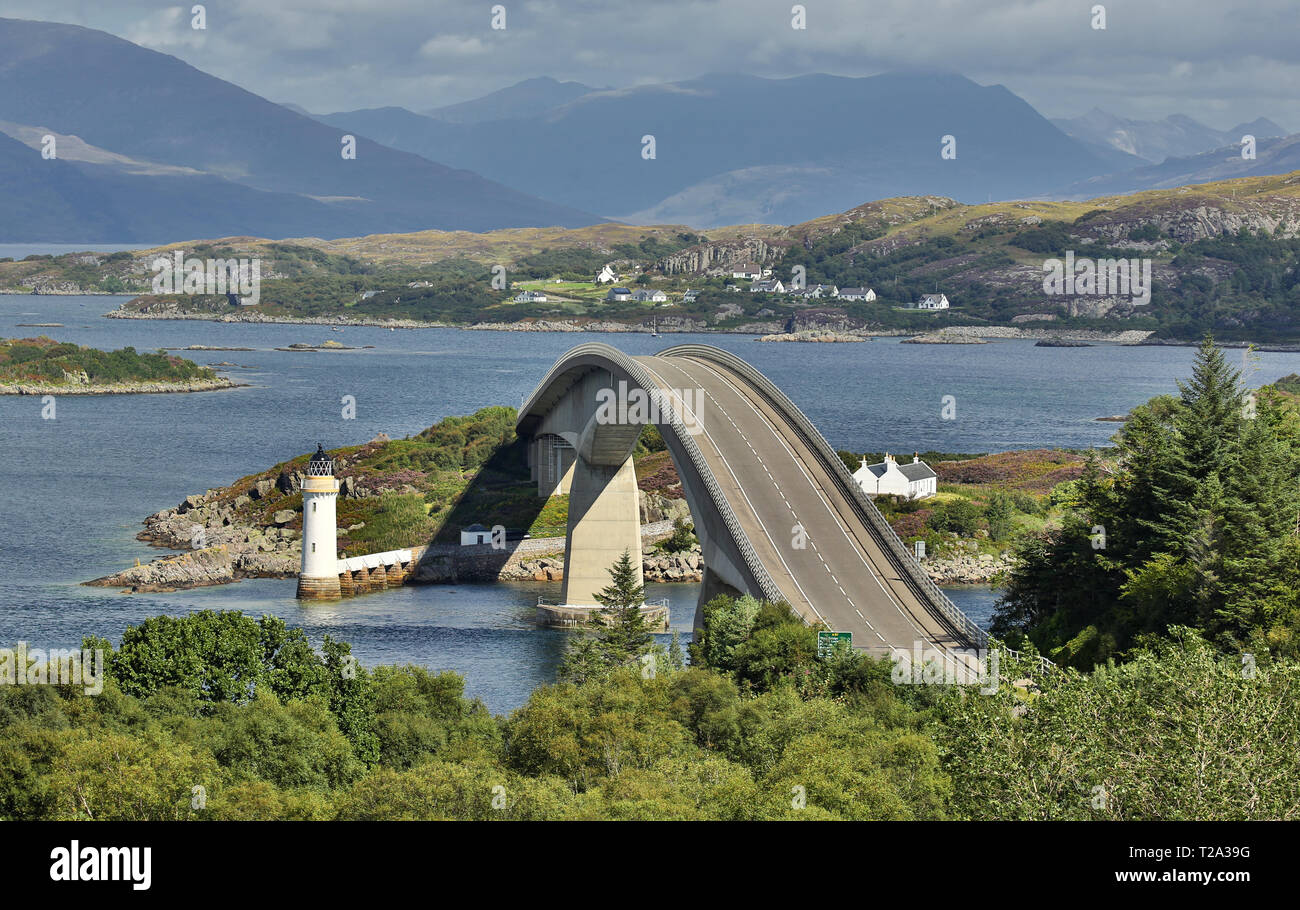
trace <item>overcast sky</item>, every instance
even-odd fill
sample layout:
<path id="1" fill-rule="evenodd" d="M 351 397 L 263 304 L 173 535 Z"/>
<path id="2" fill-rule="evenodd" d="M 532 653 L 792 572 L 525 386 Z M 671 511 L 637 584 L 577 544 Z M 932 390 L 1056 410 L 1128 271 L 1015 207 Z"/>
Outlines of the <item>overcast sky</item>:
<path id="1" fill-rule="evenodd" d="M 292 102 L 318 113 L 394 104 L 418 110 L 469 99 L 540 74 L 606 88 L 681 80 L 720 70 L 776 77 L 822 72 L 855 77 L 911 66 L 955 70 L 983 84 L 1002 83 L 1050 118 L 1076 116 L 1096 106 L 1123 116 L 1150 119 L 1183 112 L 1221 130 L 1258 116 L 1269 116 L 1291 131 L 1300 129 L 1300 4 L 1295 0 L 1242 0 L 1243 10 L 1212 0 L 1115 0 L 1105 3 L 1106 30 L 1092 28 L 1094 0 L 806 0 L 806 29 L 794 30 L 789 0 L 500 0 L 506 11 L 506 29 L 491 28 L 493 2 L 430 0 L 213 0 L 206 5 L 207 30 L 192 30 L 190 6 L 127 0 L 18 0 L 0 3 L 0 15 L 75 23 L 104 30 L 168 54 L 277 102 Z"/>

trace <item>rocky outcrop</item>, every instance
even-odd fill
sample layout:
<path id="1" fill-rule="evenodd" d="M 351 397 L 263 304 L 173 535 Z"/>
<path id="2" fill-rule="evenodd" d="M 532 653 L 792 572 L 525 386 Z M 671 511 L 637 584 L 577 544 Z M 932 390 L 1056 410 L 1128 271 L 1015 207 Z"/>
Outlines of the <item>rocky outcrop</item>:
<path id="1" fill-rule="evenodd" d="M 292 577 L 297 574 L 299 559 L 290 555 L 240 551 L 225 544 L 163 557 L 86 583 L 91 586 L 116 587 L 132 592 L 164 592 L 199 587 L 226 584 L 246 577 Z"/>
<path id="2" fill-rule="evenodd" d="M 642 492 L 640 498 L 640 519 L 643 526 L 658 522 L 668 522 L 671 528 L 671 523 L 679 519 L 686 522 L 692 522 L 692 517 L 685 498 L 667 496 L 661 493 L 653 492 Z"/>
<path id="3" fill-rule="evenodd" d="M 685 274 L 704 275 L 718 275 L 726 273 L 738 266 L 750 263 L 769 265 L 777 261 L 786 251 L 787 245 L 774 244 L 760 238 L 742 238 L 708 242 L 685 248 L 658 261 L 654 266 L 665 275 Z"/>
<path id="4" fill-rule="evenodd" d="M 927 557 L 921 564 L 934 582 L 941 585 L 948 584 L 986 584 L 996 581 L 1011 570 L 1013 564 L 1009 553 L 996 556 L 989 554 L 981 554 L 974 550 L 965 548 L 957 553 L 940 557 Z"/>
<path id="5" fill-rule="evenodd" d="M 698 582 L 702 581 L 704 565 L 698 544 L 686 552 L 671 554 L 648 550 L 643 554 L 642 565 L 645 580 L 651 582 Z M 508 562 L 501 570 L 498 577 L 502 580 L 563 581 L 565 564 L 563 553 L 541 557 Z"/>

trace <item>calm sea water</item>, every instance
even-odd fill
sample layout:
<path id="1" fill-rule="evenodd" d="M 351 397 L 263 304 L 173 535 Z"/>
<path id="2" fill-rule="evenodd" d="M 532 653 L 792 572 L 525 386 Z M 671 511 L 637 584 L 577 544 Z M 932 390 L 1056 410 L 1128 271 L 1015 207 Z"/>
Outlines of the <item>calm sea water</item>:
<path id="1" fill-rule="evenodd" d="M 530 619 L 537 594 L 556 595 L 559 587 L 538 584 L 404 588 L 324 606 L 299 604 L 292 580 L 262 580 L 171 594 L 127 595 L 78 584 L 160 554 L 134 538 L 145 515 L 324 443 L 328 447 L 417 432 L 441 418 L 496 404 L 518 405 L 559 355 L 580 342 L 599 339 L 632 354 L 648 354 L 685 340 L 713 344 L 742 355 L 782 387 L 836 447 L 858 450 L 986 452 L 1040 446 L 1083 447 L 1105 443 L 1115 427 L 1094 418 L 1123 412 L 1156 394 L 1175 391 L 1175 380 L 1186 374 L 1194 352 L 1185 348 L 1038 348 L 1021 340 L 976 346 L 902 345 L 891 339 L 858 344 L 760 344 L 745 336 L 673 336 L 506 333 L 436 329 L 395 331 L 380 329 L 122 320 L 101 318 L 118 300 L 106 297 L 0 296 L 0 337 L 39 335 L 110 349 L 131 345 L 140 351 L 197 344 L 256 350 L 188 353 L 200 363 L 231 362 L 227 373 L 249 387 L 212 393 L 58 398 L 54 420 L 42 420 L 40 399 L 0 395 L 3 493 L 0 497 L 0 645 L 25 640 L 39 647 L 74 647 L 89 633 L 118 639 L 126 627 L 152 615 L 212 608 L 274 613 L 305 629 L 317 644 L 325 633 L 349 641 L 363 663 L 414 662 L 464 673 L 468 691 L 499 712 L 521 704 L 535 685 L 552 679 L 566 633 L 537 629 Z M 695 585 L 651 585 L 652 596 L 671 598 L 673 625 L 688 637 L 697 590 Z M 1259 354 L 1256 384 L 1300 370 L 1300 354 Z M 986 588 L 961 588 L 952 595 L 977 621 L 986 622 L 995 595 Z M 287 353 L 273 348 L 328 339 L 373 349 L 336 353 Z M 356 419 L 342 420 L 340 399 L 356 396 Z M 940 419 L 945 395 L 956 400 L 956 420 Z M 19 328 L 30 322 L 63 322 L 62 328 Z"/>

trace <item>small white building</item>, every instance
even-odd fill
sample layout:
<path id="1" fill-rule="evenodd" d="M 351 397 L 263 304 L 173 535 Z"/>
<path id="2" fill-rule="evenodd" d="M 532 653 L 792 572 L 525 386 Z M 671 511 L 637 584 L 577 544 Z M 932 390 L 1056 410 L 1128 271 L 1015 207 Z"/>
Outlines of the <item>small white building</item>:
<path id="1" fill-rule="evenodd" d="M 700 291 L 697 289 L 687 289 L 683 295 L 682 302 L 692 302 L 696 300 Z"/>
<path id="2" fill-rule="evenodd" d="M 948 309 L 950 305 L 948 298 L 943 294 L 924 294 L 920 299 L 916 305 L 916 309 L 929 310 L 935 310 Z"/>
<path id="3" fill-rule="evenodd" d="M 764 277 L 764 270 L 758 265 L 754 263 L 745 263 L 733 269 L 731 276 L 734 279 L 742 279 L 757 280 Z"/>
<path id="4" fill-rule="evenodd" d="M 772 293 L 781 294 L 785 293 L 785 285 L 778 279 L 763 281 L 756 281 L 750 287 L 750 293 Z"/>
<path id="5" fill-rule="evenodd" d="M 476 523 L 461 529 L 460 536 L 460 542 L 462 546 L 466 546 L 486 544 L 492 543 L 492 530 L 480 524 Z"/>
<path id="6" fill-rule="evenodd" d="M 513 297 L 514 302 L 548 302 L 548 296 L 544 293 L 539 291 L 525 290 Z"/>
<path id="7" fill-rule="evenodd" d="M 629 301 L 632 297 L 632 291 L 625 287 L 614 287 L 605 296 L 605 301 Z"/>
<path id="8" fill-rule="evenodd" d="M 876 299 L 876 295 L 873 289 L 864 287 L 847 287 L 840 290 L 837 295 L 838 299 L 854 301 L 872 301 Z"/>
<path id="9" fill-rule="evenodd" d="M 611 265 L 606 264 L 596 276 L 594 280 L 596 284 L 600 284 L 613 283 L 618 281 L 618 274 L 612 269 Z"/>
<path id="10" fill-rule="evenodd" d="M 937 492 L 937 474 L 915 454 L 912 463 L 899 465 L 894 457 L 887 453 L 881 463 L 868 465 L 863 458 L 861 466 L 852 476 L 866 495 L 896 495 L 916 499 L 928 498 Z"/>
<path id="11" fill-rule="evenodd" d="M 639 302 L 664 302 L 668 300 L 667 295 L 661 290 L 639 289 L 632 293 L 632 300 Z"/>

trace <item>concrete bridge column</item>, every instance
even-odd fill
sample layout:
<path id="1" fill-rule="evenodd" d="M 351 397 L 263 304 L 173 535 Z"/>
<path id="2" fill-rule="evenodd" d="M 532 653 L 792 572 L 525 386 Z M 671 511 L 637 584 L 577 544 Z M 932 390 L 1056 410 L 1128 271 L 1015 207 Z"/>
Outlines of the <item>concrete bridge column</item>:
<path id="1" fill-rule="evenodd" d="M 724 595 L 731 597 L 739 597 L 743 594 L 724 580 L 710 567 L 706 564 L 702 579 L 702 583 L 694 619 L 694 628 L 698 630 L 703 628 L 703 608 L 705 604 L 717 596 Z"/>
<path id="2" fill-rule="evenodd" d="M 643 583 L 638 490 L 632 457 L 630 453 L 620 466 L 593 465 L 580 456 L 573 463 L 565 550 L 566 559 L 562 599 L 566 605 L 597 605 L 594 594 L 610 584 L 609 570 L 625 551 L 629 552 L 639 583 Z"/>

